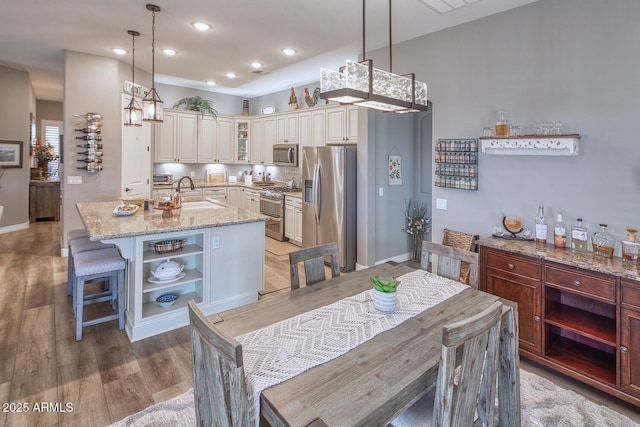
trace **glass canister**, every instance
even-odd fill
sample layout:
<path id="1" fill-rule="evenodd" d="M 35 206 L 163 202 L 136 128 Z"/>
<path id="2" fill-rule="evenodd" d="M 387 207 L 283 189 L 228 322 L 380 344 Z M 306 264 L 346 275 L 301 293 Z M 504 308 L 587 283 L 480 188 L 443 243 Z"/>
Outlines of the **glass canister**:
<path id="1" fill-rule="evenodd" d="M 498 110 L 496 122 L 495 127 L 495 136 L 510 136 L 510 130 L 507 118 L 507 111 L 502 109 Z"/>
<path id="2" fill-rule="evenodd" d="M 594 253 L 600 255 L 605 256 L 609 258 L 613 258 L 614 248 L 616 240 L 614 236 L 606 231 L 607 224 L 599 224 L 600 228 L 600 231 L 594 233 L 592 237 L 592 244 Z"/>

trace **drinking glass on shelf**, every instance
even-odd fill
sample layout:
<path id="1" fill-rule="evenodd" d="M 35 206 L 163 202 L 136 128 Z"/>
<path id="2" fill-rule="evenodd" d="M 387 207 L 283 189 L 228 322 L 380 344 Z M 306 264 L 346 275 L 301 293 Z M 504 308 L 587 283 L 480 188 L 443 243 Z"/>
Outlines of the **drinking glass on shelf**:
<path id="1" fill-rule="evenodd" d="M 483 130 L 483 136 L 487 137 L 492 136 L 493 136 L 493 129 L 490 127 L 484 127 Z"/>
<path id="2" fill-rule="evenodd" d="M 562 122 L 558 120 L 554 122 L 553 134 L 557 135 L 561 135 L 562 126 Z"/>

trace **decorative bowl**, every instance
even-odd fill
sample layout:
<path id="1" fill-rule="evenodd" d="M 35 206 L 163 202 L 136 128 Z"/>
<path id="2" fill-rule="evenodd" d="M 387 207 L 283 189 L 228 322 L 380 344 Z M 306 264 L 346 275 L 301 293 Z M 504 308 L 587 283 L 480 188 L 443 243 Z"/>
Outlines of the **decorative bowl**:
<path id="1" fill-rule="evenodd" d="M 156 298 L 156 301 L 161 307 L 166 308 L 172 306 L 179 297 L 177 294 L 170 293 L 168 294 L 164 294 Z"/>
<path id="2" fill-rule="evenodd" d="M 124 204 L 132 204 L 136 205 L 141 206 L 143 205 L 146 198 L 142 196 L 130 196 L 132 197 L 123 198 L 121 199 Z"/>

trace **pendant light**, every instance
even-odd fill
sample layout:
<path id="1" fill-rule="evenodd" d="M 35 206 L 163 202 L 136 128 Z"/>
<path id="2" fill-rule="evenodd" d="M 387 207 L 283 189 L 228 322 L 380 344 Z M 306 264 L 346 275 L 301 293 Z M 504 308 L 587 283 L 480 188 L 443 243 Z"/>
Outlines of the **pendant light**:
<path id="1" fill-rule="evenodd" d="M 321 98 L 347 104 L 376 109 L 380 111 L 401 113 L 427 111 L 427 84 L 416 81 L 414 74 L 401 75 L 393 74 L 391 70 L 392 56 L 391 0 L 389 0 L 389 56 L 390 72 L 374 68 L 372 60 L 365 60 L 358 62 L 347 60 L 346 65 L 337 72 L 332 70 L 321 69 Z M 365 0 L 363 0 L 363 59 L 366 55 L 365 46 Z"/>
<path id="2" fill-rule="evenodd" d="M 129 30 L 128 34 L 132 36 L 132 76 L 131 95 L 131 99 L 128 105 L 124 110 L 124 126 L 133 126 L 138 127 L 142 126 L 142 108 L 135 98 L 135 38 L 141 34 L 137 31 Z"/>
<path id="3" fill-rule="evenodd" d="M 163 122 L 163 102 L 160 98 L 155 88 L 155 14 L 161 10 L 159 6 L 147 3 L 146 8 L 152 12 L 152 86 L 143 99 L 143 121 L 154 122 Z"/>

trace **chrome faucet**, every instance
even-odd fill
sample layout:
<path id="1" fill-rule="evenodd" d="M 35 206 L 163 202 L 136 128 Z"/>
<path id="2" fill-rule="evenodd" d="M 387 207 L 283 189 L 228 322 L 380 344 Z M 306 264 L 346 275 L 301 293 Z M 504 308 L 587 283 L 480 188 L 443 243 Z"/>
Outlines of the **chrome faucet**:
<path id="1" fill-rule="evenodd" d="M 185 178 L 189 180 L 191 190 L 195 190 L 196 187 L 195 186 L 191 177 L 187 176 L 183 176 L 178 180 L 177 189 L 178 197 L 180 197 L 179 195 L 181 190 L 181 186 L 182 182 Z"/>

